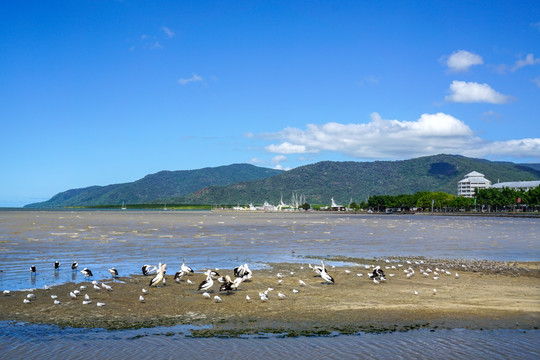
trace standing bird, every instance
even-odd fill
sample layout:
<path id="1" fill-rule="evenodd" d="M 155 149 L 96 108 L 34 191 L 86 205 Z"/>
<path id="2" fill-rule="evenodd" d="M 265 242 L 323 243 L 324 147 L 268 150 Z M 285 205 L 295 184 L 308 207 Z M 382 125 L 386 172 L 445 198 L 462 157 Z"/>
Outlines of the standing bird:
<path id="1" fill-rule="evenodd" d="M 333 284 L 335 283 L 333 278 L 328 273 L 326 269 L 324 261 L 322 261 L 322 270 L 320 276 L 325 280 L 326 284 Z"/>
<path id="2" fill-rule="evenodd" d="M 183 262 L 181 266 L 181 271 L 185 273 L 187 277 L 189 274 L 190 273 L 194 273 L 194 270 L 190 267 L 185 264 L 185 258 L 183 258 Z"/>
<path id="3" fill-rule="evenodd" d="M 71 265 L 71 269 L 74 271 L 76 271 L 78 266 L 78 262 L 76 261 L 74 261 Z"/>
<path id="4" fill-rule="evenodd" d="M 34 275 L 36 274 L 37 269 L 35 265 L 32 265 L 30 268 L 31 274 Z"/>
<path id="5" fill-rule="evenodd" d="M 229 275 L 226 275 L 225 278 L 225 282 L 220 286 L 219 291 L 227 291 L 227 293 L 234 289 L 234 284 Z"/>
<path id="6" fill-rule="evenodd" d="M 59 261 L 55 261 L 54 265 L 54 269 L 57 270 L 59 270 L 60 264 L 60 262 Z"/>
<path id="7" fill-rule="evenodd" d="M 182 278 L 185 274 L 184 272 L 180 270 L 181 271 L 176 272 L 174 276 L 174 278 L 175 282 L 180 283 Z"/>
<path id="8" fill-rule="evenodd" d="M 93 274 L 90 269 L 86 268 L 85 268 L 80 272 L 86 277 L 93 277 Z"/>
<path id="9" fill-rule="evenodd" d="M 198 288 L 198 291 L 207 291 L 213 286 L 214 282 L 211 275 L 211 271 L 209 269 L 205 274 L 207 275 L 206 279 L 201 282 Z"/>
<path id="10" fill-rule="evenodd" d="M 113 268 L 108 269 L 109 273 L 111 274 L 113 278 L 117 278 L 118 277 L 118 273 L 117 268 L 116 270 L 113 266 Z"/>
<path id="11" fill-rule="evenodd" d="M 159 269 L 156 276 L 152 279 L 149 285 L 150 286 L 157 286 L 162 280 L 163 282 L 166 265 L 167 264 L 163 264 L 163 266 L 160 262 L 158 266 L 159 268 Z"/>
<path id="12" fill-rule="evenodd" d="M 142 304 L 143 303 L 145 302 L 145 298 L 141 295 L 139 296 L 139 300 Z"/>

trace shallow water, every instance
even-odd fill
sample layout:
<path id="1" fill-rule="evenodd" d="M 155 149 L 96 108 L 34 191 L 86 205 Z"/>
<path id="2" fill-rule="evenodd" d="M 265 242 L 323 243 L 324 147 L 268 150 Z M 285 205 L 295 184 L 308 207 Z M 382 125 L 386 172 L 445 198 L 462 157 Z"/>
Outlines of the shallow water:
<path id="1" fill-rule="evenodd" d="M 189 336 L 189 328 L 185 326 L 147 329 L 114 331 L 79 329 L 62 329 L 52 326 L 25 325 L 18 323 L 0 322 L 0 350 L 3 358 L 16 359 L 23 358 L 27 360 L 49 358 L 76 359 L 100 358 L 117 359 L 173 358 L 202 359 L 238 358 L 291 359 L 356 359 L 360 358 L 381 359 L 493 359 L 538 359 L 540 355 L 540 330 L 526 331 L 515 330 L 477 331 L 460 329 L 432 331 L 420 330 L 401 333 L 368 334 L 313 337 L 282 338 L 277 335 L 262 335 L 237 338 L 194 338 Z"/>
<path id="2" fill-rule="evenodd" d="M 13 290 L 40 287 L 85 279 L 79 271 L 71 272 L 70 263 L 79 261 L 79 269 L 89 267 L 98 279 L 110 276 L 107 269 L 114 266 L 123 275 L 140 274 L 142 264 L 167 263 L 169 274 L 178 271 L 183 257 L 193 269 L 220 268 L 231 268 L 247 261 L 255 269 L 269 262 L 312 262 L 304 256 L 340 255 L 367 258 L 398 256 L 420 256 L 431 258 L 477 259 L 511 261 L 540 261 L 540 221 L 536 219 L 514 218 L 458 217 L 410 215 L 353 215 L 329 213 L 268 213 L 157 211 L 129 211 L 0 211 L 0 288 Z M 52 269 L 55 259 L 62 263 L 59 272 Z M 31 275 L 28 268 L 35 264 L 38 270 L 36 275 Z"/>
<path id="3" fill-rule="evenodd" d="M 231 268 L 247 261 L 253 270 L 271 262 L 315 262 L 305 256 L 345 256 L 367 258 L 382 258 L 394 256 L 421 256 L 429 258 L 479 259 L 509 261 L 540 261 L 540 221 L 536 219 L 508 218 L 450 217 L 412 215 L 357 215 L 318 213 L 252 213 L 156 211 L 0 211 L 0 289 L 17 290 L 85 280 L 81 273 L 71 271 L 70 264 L 75 260 L 83 267 L 91 268 L 97 280 L 109 277 L 107 269 L 114 265 L 122 275 L 139 274 L 141 264 L 168 263 L 169 274 L 177 271 L 184 256 L 188 264 L 197 270 L 216 267 Z M 228 339 L 218 338 L 191 338 L 186 327 L 112 331 L 89 329 L 60 329 L 56 327 L 0 322 L 0 353 L 3 358 L 17 359 L 66 358 L 72 359 L 105 358 L 199 358 L 282 358 L 341 359 L 347 358 L 440 359 L 470 358 L 479 359 L 540 359 L 540 331 L 499 330 L 481 331 L 462 330 L 412 331 L 405 333 L 363 334 L 352 336 L 283 338 L 276 336 L 266 336 Z M 33 264 L 39 269 L 35 276 L 30 275 L 29 267 Z M 52 269 L 55 259 L 62 263 L 59 272 Z"/>

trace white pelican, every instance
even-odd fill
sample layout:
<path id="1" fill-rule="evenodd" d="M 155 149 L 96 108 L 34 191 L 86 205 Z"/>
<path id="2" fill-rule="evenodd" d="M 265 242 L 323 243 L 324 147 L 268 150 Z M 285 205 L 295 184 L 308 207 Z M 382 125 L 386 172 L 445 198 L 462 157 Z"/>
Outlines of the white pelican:
<path id="1" fill-rule="evenodd" d="M 220 298 L 218 295 L 215 295 L 214 297 L 214 301 L 218 303 L 222 302 L 221 296 Z"/>
<path id="2" fill-rule="evenodd" d="M 207 276 L 206 279 L 201 282 L 198 287 L 198 291 L 202 291 L 206 292 L 207 291 L 213 286 L 214 282 L 210 274 L 210 270 L 209 269 L 206 273 Z"/>
<path id="3" fill-rule="evenodd" d="M 76 261 L 74 261 L 71 265 L 71 269 L 74 271 L 76 271 L 78 266 L 78 262 Z"/>
<path id="4" fill-rule="evenodd" d="M 318 265 L 313 266 L 310 264 L 309 263 L 309 268 L 313 270 L 316 274 L 318 276 L 322 272 L 323 268 L 322 266 L 316 266 Z"/>
<path id="5" fill-rule="evenodd" d="M 144 275 L 146 276 L 151 274 L 158 270 L 159 269 L 155 266 L 150 265 L 146 264 L 144 265 L 143 265 L 141 269 L 143 274 Z"/>
<path id="6" fill-rule="evenodd" d="M 85 268 L 80 272 L 86 277 L 92 277 L 93 275 L 92 271 L 87 268 Z"/>
<path id="7" fill-rule="evenodd" d="M 174 276 L 174 278 L 175 282 L 180 283 L 182 278 L 185 274 L 184 272 L 180 270 L 181 271 L 176 272 Z"/>
<path id="8" fill-rule="evenodd" d="M 249 268 L 248 264 L 246 263 L 244 264 L 239 266 L 233 269 L 233 274 L 234 272 L 235 277 L 244 277 L 246 281 L 247 280 L 250 280 L 252 277 L 252 272 Z"/>
<path id="9" fill-rule="evenodd" d="M 30 268 L 31 273 L 34 274 L 36 273 L 37 269 L 35 265 L 32 265 Z"/>
<path id="10" fill-rule="evenodd" d="M 327 271 L 324 271 L 320 274 L 323 279 L 324 279 L 327 284 L 333 284 L 335 283 L 333 277 L 329 275 Z"/>
<path id="11" fill-rule="evenodd" d="M 194 273 L 194 270 L 190 267 L 185 264 L 185 258 L 183 258 L 183 262 L 181 266 L 181 271 L 183 271 L 186 275 L 186 276 L 190 274 L 188 273 Z"/>
<path id="12" fill-rule="evenodd" d="M 246 279 L 245 275 L 244 277 L 236 278 L 235 279 L 233 282 L 233 288 L 236 290 L 238 290 L 238 288 L 242 282 L 244 282 Z"/>
<path id="13" fill-rule="evenodd" d="M 151 281 L 149 285 L 150 286 L 156 286 L 160 283 L 158 282 L 163 282 L 165 272 L 166 268 L 166 264 L 163 264 L 163 266 L 160 262 L 158 266 L 159 269 L 156 275 Z"/>
<path id="14" fill-rule="evenodd" d="M 145 302 L 145 298 L 141 295 L 139 296 L 139 300 L 142 304 L 143 303 Z"/>
<path id="15" fill-rule="evenodd" d="M 229 275 L 226 275 L 225 278 L 225 282 L 220 286 L 219 291 L 227 291 L 227 293 L 232 290 L 234 289 L 234 284 L 231 279 Z"/>
<path id="16" fill-rule="evenodd" d="M 117 268 L 116 270 L 113 266 L 113 268 L 108 269 L 109 272 L 113 278 L 114 278 L 118 277 L 118 273 Z"/>
<path id="17" fill-rule="evenodd" d="M 101 307 L 107 305 L 103 302 L 97 302 L 96 306 L 97 305 L 99 307 Z"/>

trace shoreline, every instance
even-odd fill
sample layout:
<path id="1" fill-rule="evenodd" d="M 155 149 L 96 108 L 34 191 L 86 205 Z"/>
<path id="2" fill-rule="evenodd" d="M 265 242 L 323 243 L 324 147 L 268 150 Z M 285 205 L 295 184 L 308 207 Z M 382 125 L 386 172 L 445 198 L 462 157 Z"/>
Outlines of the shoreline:
<path id="1" fill-rule="evenodd" d="M 353 334 L 363 332 L 405 331 L 415 329 L 540 329 L 540 262 L 510 263 L 489 261 L 419 260 L 391 259 L 387 264 L 384 260 L 340 258 L 359 266 L 328 266 L 328 271 L 335 279 L 335 284 L 328 285 L 308 267 L 309 258 L 305 264 L 287 263 L 269 264 L 269 268 L 254 271 L 252 280 L 240 284 L 239 291 L 219 292 L 219 284 L 216 280 L 209 300 L 196 289 L 205 276 L 200 272 L 183 277 L 180 283 L 175 282 L 172 275 L 166 275 L 167 286 L 148 287 L 152 276 L 134 275 L 113 281 L 109 278 L 102 281 L 113 287 L 113 291 L 95 290 L 90 282 L 62 284 L 51 288 L 32 291 L 37 297 L 28 304 L 22 303 L 29 291 L 12 292 L 9 296 L 0 295 L 0 320 L 83 328 L 126 329 L 180 325 L 191 325 L 205 327 L 192 330 L 192 336 L 234 336 L 262 333 L 279 333 L 287 336 L 308 335 Z M 377 264 L 385 271 L 387 281 L 376 284 L 367 276 Z M 70 300 L 69 293 L 84 284 L 87 288 L 74 300 Z M 269 289 L 267 302 L 261 302 L 258 293 Z M 219 274 L 232 276 L 232 269 L 219 269 Z M 87 305 L 82 304 L 84 293 L 89 295 L 91 303 Z M 54 293 L 62 303 L 54 305 L 51 297 Z M 409 278 L 404 271 L 410 268 L 414 273 Z M 213 300 L 216 294 L 223 300 L 218 303 Z M 146 296 L 141 293 L 142 288 L 150 290 Z M 146 298 L 144 302 L 138 301 L 141 294 Z M 277 273 L 283 274 L 279 285 Z M 251 302 L 246 302 L 246 294 L 252 298 Z M 96 306 L 98 301 L 106 304 L 101 307 Z M 279 299 L 278 292 L 286 296 Z M 306 285 L 302 286 L 298 280 L 304 281 Z"/>

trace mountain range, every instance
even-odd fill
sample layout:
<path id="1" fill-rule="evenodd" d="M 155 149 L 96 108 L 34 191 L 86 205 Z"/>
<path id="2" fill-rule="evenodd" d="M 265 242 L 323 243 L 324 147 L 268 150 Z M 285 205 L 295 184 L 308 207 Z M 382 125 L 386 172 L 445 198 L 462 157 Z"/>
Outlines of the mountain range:
<path id="1" fill-rule="evenodd" d="M 540 164 L 517 164 L 509 162 L 497 162 L 454 155 L 441 154 L 400 161 L 347 162 L 325 161 L 303 166 L 287 171 L 259 167 L 247 164 L 239 164 L 194 170 L 164 171 L 149 175 L 139 180 L 129 183 L 90 187 L 65 191 L 54 196 L 48 201 L 26 205 L 26 207 L 41 208 L 103 205 L 153 203 L 241 205 L 252 204 L 261 204 L 266 201 L 275 205 L 282 199 L 287 203 L 294 194 L 298 196 L 303 195 L 309 204 L 329 204 L 332 197 L 338 202 L 347 204 L 351 201 L 360 202 L 365 200 L 371 195 L 387 195 L 410 194 L 421 191 L 441 191 L 453 194 L 457 194 L 457 183 L 469 172 L 478 171 L 494 183 L 501 182 L 527 180 L 540 180 Z"/>

